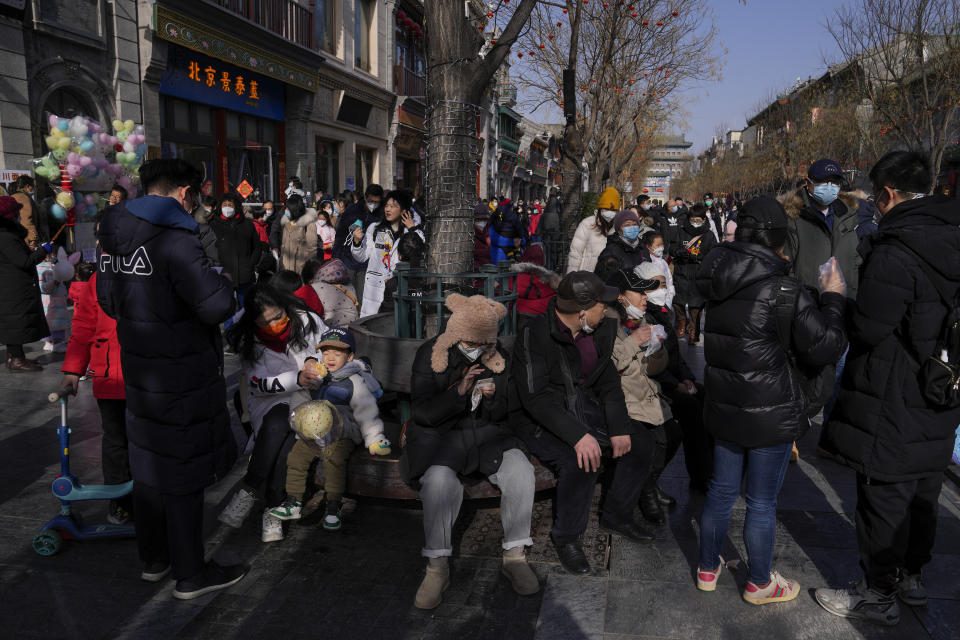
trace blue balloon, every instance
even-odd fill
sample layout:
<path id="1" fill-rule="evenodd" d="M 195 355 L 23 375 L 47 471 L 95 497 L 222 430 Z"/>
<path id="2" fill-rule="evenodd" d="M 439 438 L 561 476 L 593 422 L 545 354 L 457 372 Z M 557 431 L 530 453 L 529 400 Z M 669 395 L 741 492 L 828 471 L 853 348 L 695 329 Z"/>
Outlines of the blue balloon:
<path id="1" fill-rule="evenodd" d="M 89 140 L 87 140 L 81 143 L 80 148 L 83 152 L 88 152 L 92 150 L 95 146 L 93 142 Z"/>
<path id="2" fill-rule="evenodd" d="M 56 125 L 59 130 L 63 132 L 66 132 L 69 128 L 69 122 L 66 120 L 60 120 Z"/>
<path id="3" fill-rule="evenodd" d="M 56 219 L 61 220 L 65 220 L 67 216 L 67 212 L 61 205 L 57 204 L 53 204 L 51 207 L 51 212 Z"/>

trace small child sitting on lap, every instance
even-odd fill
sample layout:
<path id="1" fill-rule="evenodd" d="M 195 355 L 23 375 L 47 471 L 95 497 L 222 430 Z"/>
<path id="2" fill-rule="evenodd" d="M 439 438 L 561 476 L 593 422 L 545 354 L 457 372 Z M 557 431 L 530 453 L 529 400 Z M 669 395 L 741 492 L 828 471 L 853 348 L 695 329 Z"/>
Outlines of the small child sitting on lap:
<path id="1" fill-rule="evenodd" d="M 349 329 L 335 328 L 324 334 L 318 347 L 322 354 L 323 364 L 328 372 L 319 387 L 311 390 L 311 399 L 328 401 L 336 407 L 344 427 L 345 437 L 334 442 L 320 453 L 324 471 L 327 505 L 323 525 L 325 529 L 335 530 L 341 527 L 341 505 L 346 486 L 346 468 L 349 457 L 356 445 L 362 442 L 373 456 L 390 454 L 390 442 L 385 438 L 376 399 L 383 394 L 380 385 L 372 375 L 367 364 L 354 358 L 355 338 Z M 287 457 L 286 498 L 282 504 L 271 511 L 272 515 L 283 520 L 300 519 L 302 500 L 307 487 L 308 471 L 314 459 L 318 457 L 318 450 L 299 437 Z"/>

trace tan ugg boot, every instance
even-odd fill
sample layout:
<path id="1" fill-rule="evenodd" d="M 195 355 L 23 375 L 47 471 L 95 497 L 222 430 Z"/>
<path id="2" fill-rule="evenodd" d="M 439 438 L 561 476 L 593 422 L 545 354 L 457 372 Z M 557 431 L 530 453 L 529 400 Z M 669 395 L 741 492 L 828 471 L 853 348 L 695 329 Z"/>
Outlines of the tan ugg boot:
<path id="1" fill-rule="evenodd" d="M 429 559 L 425 575 L 417 591 L 415 598 L 415 607 L 421 609 L 434 609 L 442 602 L 442 593 L 449 587 L 449 565 L 447 557 Z"/>
<path id="2" fill-rule="evenodd" d="M 540 587 L 538 579 L 527 563 L 522 546 L 503 551 L 502 574 L 508 579 L 516 593 L 523 595 L 530 595 L 538 592 Z"/>

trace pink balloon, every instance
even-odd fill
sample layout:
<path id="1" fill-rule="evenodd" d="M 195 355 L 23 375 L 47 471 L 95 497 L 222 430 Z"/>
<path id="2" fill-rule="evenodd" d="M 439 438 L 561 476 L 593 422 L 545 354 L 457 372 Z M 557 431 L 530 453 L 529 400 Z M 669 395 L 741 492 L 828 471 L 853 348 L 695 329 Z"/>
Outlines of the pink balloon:
<path id="1" fill-rule="evenodd" d="M 85 156 L 79 158 L 79 163 L 81 167 L 87 167 L 92 164 L 92 159 L 89 157 Z"/>
<path id="2" fill-rule="evenodd" d="M 68 164 L 76 164 L 79 156 L 75 153 L 74 152 L 70 152 L 67 156 L 67 160 Z"/>
<path id="3" fill-rule="evenodd" d="M 95 197 L 93 195 L 87 194 L 89 195 L 84 196 L 84 203 L 88 205 L 94 205 L 96 201 Z"/>
<path id="4" fill-rule="evenodd" d="M 53 114 L 50 114 L 48 118 L 48 123 L 51 128 L 56 126 L 59 121 L 59 117 Z"/>
<path id="5" fill-rule="evenodd" d="M 72 177 L 78 176 L 81 172 L 81 167 L 75 164 L 68 164 L 66 168 L 68 174 Z"/>

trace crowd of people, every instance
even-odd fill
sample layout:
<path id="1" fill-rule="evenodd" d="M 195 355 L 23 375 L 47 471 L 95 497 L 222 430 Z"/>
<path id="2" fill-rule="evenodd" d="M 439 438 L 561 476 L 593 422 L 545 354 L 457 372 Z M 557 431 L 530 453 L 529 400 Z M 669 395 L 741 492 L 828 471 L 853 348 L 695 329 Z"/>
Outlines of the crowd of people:
<path id="1" fill-rule="evenodd" d="M 400 443 L 400 472 L 422 499 L 426 570 L 413 602 L 422 609 L 438 607 L 450 582 L 453 533 L 467 477 L 482 477 L 501 490 L 502 573 L 519 595 L 535 594 L 541 586 L 527 563 L 537 462 L 556 472 L 556 506 L 550 539 L 565 570 L 581 576 L 591 570 L 582 542 L 600 473 L 607 471 L 598 525 L 634 544 L 649 544 L 678 501 L 659 485 L 660 476 L 682 445 L 690 490 L 704 495 L 696 587 L 714 592 L 726 565 L 721 555 L 733 505 L 743 491 L 748 574 L 743 600 L 758 605 L 793 600 L 801 587 L 773 567 L 777 498 L 798 441 L 822 412 L 821 450 L 857 471 L 857 538 L 864 578 L 849 589 L 816 589 L 816 601 L 830 613 L 892 626 L 900 620 L 899 602 L 916 607 L 927 602 L 922 570 L 931 560 L 939 492 L 960 417 L 960 397 L 951 386 L 960 375 L 957 294 L 960 284 L 960 207 L 946 196 L 930 196 L 934 174 L 922 154 L 897 150 L 880 159 L 869 174 L 872 196 L 850 192 L 838 162 L 815 161 L 794 193 L 739 202 L 708 193 L 696 202 L 638 200 L 629 206 L 609 187 L 577 228 L 559 274 L 560 200 L 479 202 L 475 211 L 475 266 L 512 259 L 520 322 L 512 349 L 499 339 L 506 306 L 481 295 L 449 294 L 442 330 L 419 346 L 410 373 L 411 418 L 402 443 L 387 439 L 381 387 L 367 354 L 359 353 L 350 323 L 390 308 L 397 261 L 421 266 L 427 251 L 422 210 L 409 193 L 369 185 L 363 193 L 309 201 L 297 179 L 292 180 L 282 201 L 248 208 L 236 194 L 201 198 L 199 170 L 180 160 L 150 160 L 140 170 L 144 196 L 113 202 L 98 220 L 98 265 L 86 270 L 23 223 L 23 198 L 0 197 L 0 333 L 11 372 L 37 370 L 21 345 L 43 339 L 65 352 L 63 384 L 76 393 L 82 376 L 91 376 L 103 427 L 102 463 L 106 483 L 134 482 L 133 496 L 110 503 L 109 519 L 136 525 L 143 580 L 158 582 L 173 573 L 176 598 L 192 599 L 242 580 L 247 568 L 203 560 L 203 490 L 226 476 L 240 455 L 227 413 L 224 350 L 238 354 L 241 389 L 233 400 L 248 436 L 246 472 L 218 520 L 239 528 L 259 504 L 262 542 L 283 541 L 285 522 L 303 517 L 312 462 L 320 458 L 324 481 L 323 528 L 336 531 L 342 525 L 349 461 L 357 446 L 372 456 L 389 456 Z M 683 343 L 703 346 L 706 367 L 700 383 L 685 360 Z M 75 310 L 67 328 L 54 319 L 69 295 Z M 304 426 L 324 414 L 332 417 L 321 431 Z"/>

